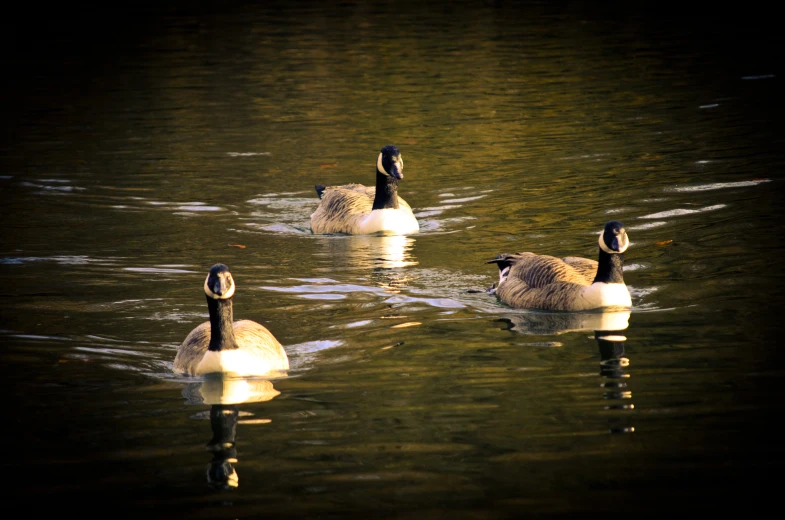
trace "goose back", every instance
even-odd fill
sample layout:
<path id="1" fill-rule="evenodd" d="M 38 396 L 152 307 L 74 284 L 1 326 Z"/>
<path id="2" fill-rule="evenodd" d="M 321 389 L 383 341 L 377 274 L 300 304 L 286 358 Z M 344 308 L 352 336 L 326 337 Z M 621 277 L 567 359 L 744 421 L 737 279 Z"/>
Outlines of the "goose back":
<path id="1" fill-rule="evenodd" d="M 311 226 L 313 233 L 318 234 L 340 233 L 353 234 L 367 234 L 379 231 L 393 231 L 400 230 L 402 223 L 404 232 L 416 231 L 419 227 L 407 202 L 398 195 L 398 209 L 373 209 L 373 204 L 376 191 L 376 187 L 367 187 L 361 184 L 350 184 L 341 186 L 330 186 L 324 187 L 321 193 L 321 204 L 311 216 Z"/>
<path id="2" fill-rule="evenodd" d="M 597 269 L 597 262 L 576 257 L 567 257 L 562 259 L 546 255 L 538 255 L 529 252 L 512 254 L 498 255 L 496 262 L 502 262 L 510 269 L 505 273 L 501 264 L 500 282 L 495 292 L 501 301 L 515 308 L 537 308 L 564 311 L 591 308 L 591 302 L 583 302 L 583 293 L 591 284 Z"/>

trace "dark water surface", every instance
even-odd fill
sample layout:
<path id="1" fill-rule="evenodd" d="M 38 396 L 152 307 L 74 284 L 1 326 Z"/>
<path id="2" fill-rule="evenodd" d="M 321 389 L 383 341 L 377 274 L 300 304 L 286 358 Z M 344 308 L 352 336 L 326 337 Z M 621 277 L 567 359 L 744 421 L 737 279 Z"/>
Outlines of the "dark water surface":
<path id="1" fill-rule="evenodd" d="M 210 4 L 33 12 L 5 20 L 0 277 L 4 298 L 0 312 L 5 494 L 31 514 L 50 508 L 86 516 L 186 518 L 513 518 L 552 513 L 662 514 L 743 509 L 754 514 L 778 504 L 778 476 L 785 464 L 778 426 L 783 405 L 781 331 L 783 273 L 782 189 L 785 172 L 781 32 L 756 4 L 679 14 L 657 4 L 475 2 Z M 596 256 L 596 234 L 607 219 L 623 220 L 633 242 L 624 259 L 634 307 L 628 315 L 578 316 L 511 311 L 481 291 L 497 279 L 496 267 L 484 263 L 498 253 L 528 250 L 555 255 Z M 177 345 L 208 315 L 201 284 L 215 262 L 227 263 L 238 281 L 234 316 L 264 323 L 286 347 L 293 367 L 286 378 L 222 382 L 174 376 L 170 371 Z M 378 150 L 391 142 L 400 147 L 407 165 L 399 193 L 414 207 L 423 231 L 412 237 L 312 236 L 308 217 L 318 204 L 313 184 L 372 183 Z M 601 319 L 621 324 L 614 340 L 594 337 Z"/>

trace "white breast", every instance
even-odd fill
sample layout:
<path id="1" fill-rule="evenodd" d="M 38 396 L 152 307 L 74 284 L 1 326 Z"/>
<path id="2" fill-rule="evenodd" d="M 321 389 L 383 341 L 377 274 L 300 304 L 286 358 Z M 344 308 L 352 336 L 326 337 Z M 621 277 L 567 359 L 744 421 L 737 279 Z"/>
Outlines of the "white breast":
<path id="1" fill-rule="evenodd" d="M 399 235 L 403 235 L 415 233 L 419 232 L 419 225 L 416 219 L 410 210 L 399 209 L 380 209 L 374 210 L 361 221 L 358 225 L 358 230 L 357 234 L 370 234 L 378 232 L 388 232 Z"/>
<path id="2" fill-rule="evenodd" d="M 584 310 L 596 309 L 603 307 L 632 307 L 630 294 L 625 284 L 619 283 L 608 283 L 596 282 L 584 290 L 582 295 L 585 305 Z"/>

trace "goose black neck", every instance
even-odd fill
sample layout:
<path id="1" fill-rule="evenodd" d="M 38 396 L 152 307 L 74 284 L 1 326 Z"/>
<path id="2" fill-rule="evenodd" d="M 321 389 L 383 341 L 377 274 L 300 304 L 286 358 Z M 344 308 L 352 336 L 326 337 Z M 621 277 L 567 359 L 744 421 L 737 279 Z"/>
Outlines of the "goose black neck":
<path id="1" fill-rule="evenodd" d="M 377 170 L 376 175 L 376 191 L 372 209 L 396 209 L 399 207 L 397 194 L 398 184 L 398 180 L 391 176 L 383 174 Z"/>
<path id="2" fill-rule="evenodd" d="M 599 253 L 598 268 L 594 282 L 615 283 L 624 283 L 623 276 L 623 253 L 614 254 L 610 254 L 602 250 Z"/>
<path id="3" fill-rule="evenodd" d="M 229 490 L 237 486 L 236 472 L 232 464 L 237 462 L 237 451 L 235 443 L 237 419 L 239 415 L 239 411 L 236 405 L 212 405 L 210 412 L 210 419 L 213 438 L 206 445 L 207 450 L 213 453 L 213 458 L 208 468 L 207 475 L 208 484 L 215 489 L 224 490 Z"/>
<path id="4" fill-rule="evenodd" d="M 232 299 L 214 299 L 208 296 L 207 299 L 211 328 L 211 335 L 208 350 L 213 351 L 229 350 L 238 348 L 235 339 L 233 325 L 233 314 Z"/>
<path id="5" fill-rule="evenodd" d="M 618 379 L 625 378 L 627 375 L 624 369 L 624 365 L 618 362 L 624 357 L 625 351 L 625 340 L 614 337 L 612 332 L 595 331 L 595 337 L 597 340 L 600 350 L 601 361 L 600 366 L 600 375 L 610 379 Z"/>

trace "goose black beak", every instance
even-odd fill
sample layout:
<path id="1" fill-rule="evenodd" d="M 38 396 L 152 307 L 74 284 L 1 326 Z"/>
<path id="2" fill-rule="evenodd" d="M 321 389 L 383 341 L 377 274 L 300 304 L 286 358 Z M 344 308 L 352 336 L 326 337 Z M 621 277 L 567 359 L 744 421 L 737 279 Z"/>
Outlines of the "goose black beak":
<path id="1" fill-rule="evenodd" d="M 624 229 L 620 230 L 620 234 L 614 237 L 611 248 L 616 251 L 622 251 L 626 249 L 629 243 L 627 235 Z"/>
<path id="2" fill-rule="evenodd" d="M 393 164 L 390 168 L 389 174 L 396 179 L 400 180 L 403 179 L 403 175 L 401 167 L 400 169 L 397 164 Z"/>
<path id="3" fill-rule="evenodd" d="M 230 285 L 225 277 L 219 277 L 215 282 L 212 289 L 215 294 L 219 296 L 224 296 L 230 290 Z"/>

